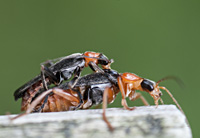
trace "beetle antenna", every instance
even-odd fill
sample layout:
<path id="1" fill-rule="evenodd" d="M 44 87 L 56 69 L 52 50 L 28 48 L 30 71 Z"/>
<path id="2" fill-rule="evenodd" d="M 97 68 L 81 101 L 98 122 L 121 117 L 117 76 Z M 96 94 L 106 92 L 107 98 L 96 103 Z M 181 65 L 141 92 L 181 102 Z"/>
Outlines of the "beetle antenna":
<path id="1" fill-rule="evenodd" d="M 174 80 L 178 83 L 181 88 L 184 88 L 185 86 L 182 80 L 179 78 L 175 76 L 169 76 L 165 77 L 161 79 L 158 81 L 157 81 L 156 85 L 157 87 L 159 83 L 166 80 L 170 79 Z"/>
<path id="2" fill-rule="evenodd" d="M 160 86 L 159 87 L 159 88 L 165 90 L 169 95 L 175 103 L 182 113 L 184 114 L 184 113 L 181 107 L 171 93 L 167 88 Z"/>

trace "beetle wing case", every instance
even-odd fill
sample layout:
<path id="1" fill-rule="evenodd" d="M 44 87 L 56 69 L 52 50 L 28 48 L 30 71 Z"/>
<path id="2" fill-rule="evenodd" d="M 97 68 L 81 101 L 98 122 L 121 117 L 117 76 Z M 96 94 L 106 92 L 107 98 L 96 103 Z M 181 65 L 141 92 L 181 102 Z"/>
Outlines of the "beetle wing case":
<path id="1" fill-rule="evenodd" d="M 30 86 L 31 86 L 42 80 L 41 75 L 39 75 L 37 76 L 25 84 L 19 88 L 14 92 L 14 96 L 15 100 L 17 100 L 22 97 L 28 88 L 30 88 Z"/>

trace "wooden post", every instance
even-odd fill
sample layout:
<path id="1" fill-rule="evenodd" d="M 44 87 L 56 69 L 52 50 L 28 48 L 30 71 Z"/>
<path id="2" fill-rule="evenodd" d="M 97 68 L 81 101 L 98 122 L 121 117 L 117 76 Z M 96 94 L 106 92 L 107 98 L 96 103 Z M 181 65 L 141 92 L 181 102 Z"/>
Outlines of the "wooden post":
<path id="1" fill-rule="evenodd" d="M 25 137 L 50 138 L 108 138 L 191 138 L 192 136 L 190 127 L 187 125 L 185 116 L 173 105 L 159 105 L 157 109 L 155 106 L 144 106 L 138 107 L 132 111 L 125 110 L 121 108 L 110 108 L 106 110 L 106 115 L 108 119 L 111 123 L 114 128 L 114 132 L 110 132 L 106 124 L 102 119 L 102 109 L 93 109 L 73 111 L 60 112 L 46 113 L 35 113 L 27 115 L 13 121 L 9 121 L 8 116 L 0 116 L 0 138 L 21 138 Z M 10 115 L 11 118 L 16 115 Z"/>

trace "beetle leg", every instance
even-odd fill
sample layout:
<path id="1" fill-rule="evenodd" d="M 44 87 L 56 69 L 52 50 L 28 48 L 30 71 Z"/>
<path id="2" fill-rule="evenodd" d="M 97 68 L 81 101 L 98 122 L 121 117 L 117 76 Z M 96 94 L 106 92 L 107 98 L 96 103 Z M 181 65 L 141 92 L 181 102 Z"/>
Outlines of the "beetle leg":
<path id="1" fill-rule="evenodd" d="M 77 92 L 79 99 L 79 104 L 72 109 L 75 110 L 76 110 L 82 106 L 83 102 L 83 98 L 80 91 L 78 90 L 71 89 L 76 92 Z"/>
<path id="2" fill-rule="evenodd" d="M 92 89 L 91 88 L 87 88 L 84 94 L 84 97 L 83 98 L 85 102 L 83 105 L 83 109 L 87 109 L 91 107 L 92 105 L 92 101 L 90 93 L 91 93 Z"/>
<path id="3" fill-rule="evenodd" d="M 72 90 L 74 89 L 69 89 L 65 90 L 57 88 L 55 88 L 51 91 L 53 91 L 53 93 L 58 95 L 64 98 L 73 104 L 76 104 L 75 107 L 69 108 L 75 110 L 79 108 L 83 103 L 82 96 L 80 92 L 81 91 Z M 78 97 L 73 95 L 74 92 L 78 94 Z"/>
<path id="4" fill-rule="evenodd" d="M 75 69 L 74 74 L 74 78 L 68 83 L 68 87 L 71 89 L 75 86 L 78 81 L 79 78 L 81 74 L 82 68 L 80 68 L 79 66 Z"/>
<path id="5" fill-rule="evenodd" d="M 136 100 L 136 99 L 140 98 L 145 106 L 149 106 L 149 104 L 145 98 L 143 97 L 141 93 L 130 93 L 129 96 L 131 98 L 128 98 L 132 101 Z M 134 95 L 131 95 L 132 94 Z"/>
<path id="6" fill-rule="evenodd" d="M 103 111 L 102 116 L 103 114 L 103 119 L 106 123 L 110 131 L 113 131 L 114 129 L 110 123 L 107 119 L 106 114 L 106 110 L 108 102 L 108 100 L 111 101 L 109 99 L 113 97 L 114 96 L 109 94 L 114 92 L 113 91 L 111 88 L 106 88 L 103 95 L 103 106 L 102 104 L 103 108 Z"/>
<path id="7" fill-rule="evenodd" d="M 46 83 L 44 72 L 44 66 L 42 64 L 41 69 L 41 74 L 43 86 L 45 90 L 48 90 L 47 81 Z"/>
<path id="8" fill-rule="evenodd" d="M 43 103 L 39 108 L 39 109 L 32 111 L 35 112 L 41 112 L 45 105 L 48 101 L 49 94 L 47 95 L 46 95 Z"/>
<path id="9" fill-rule="evenodd" d="M 106 75 L 109 80 L 114 84 L 118 83 L 114 80 L 117 80 L 111 75 L 104 72 L 104 70 L 103 70 L 97 65 L 93 62 L 89 62 L 89 65 L 92 70 L 96 72 L 104 73 L 104 75 Z"/>
<path id="10" fill-rule="evenodd" d="M 27 114 L 31 113 L 33 110 L 41 101 L 45 96 L 52 92 L 52 89 L 49 90 L 44 92 L 33 101 L 28 108 L 25 113 L 20 114 L 10 119 L 13 120 L 14 120 Z"/>
<path id="11" fill-rule="evenodd" d="M 131 107 L 128 107 L 127 103 L 125 98 L 126 98 L 124 87 L 124 85 L 123 85 L 121 77 L 119 76 L 117 80 L 118 80 L 119 89 L 120 89 L 122 95 L 122 99 L 121 103 L 124 107 L 124 108 L 128 110 L 132 110 L 136 108 L 135 107 L 129 108 Z M 126 89 L 126 91 L 127 91 L 127 90 Z"/>
<path id="12" fill-rule="evenodd" d="M 48 90 L 47 83 L 45 79 L 46 75 L 49 79 L 50 80 L 52 81 L 56 84 L 58 84 L 62 81 L 61 76 L 59 72 L 56 73 L 56 76 L 49 68 L 42 65 L 41 66 L 41 75 L 43 84 L 45 89 Z"/>
<path id="13" fill-rule="evenodd" d="M 104 73 L 104 72 L 99 66 L 94 63 L 95 62 L 90 61 L 88 64 L 91 69 L 95 72 L 99 72 Z"/>

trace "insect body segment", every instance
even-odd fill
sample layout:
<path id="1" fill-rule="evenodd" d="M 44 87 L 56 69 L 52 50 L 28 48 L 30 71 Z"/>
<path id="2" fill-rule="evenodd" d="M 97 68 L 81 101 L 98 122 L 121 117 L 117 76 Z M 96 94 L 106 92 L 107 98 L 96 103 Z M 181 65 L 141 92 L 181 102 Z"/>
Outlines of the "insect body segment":
<path id="1" fill-rule="evenodd" d="M 154 83 L 151 81 L 140 77 L 134 74 L 130 73 L 123 73 L 118 79 L 118 83 L 120 88 L 121 88 L 120 90 L 122 94 L 122 103 L 123 103 L 122 105 L 127 109 L 131 110 L 127 105 L 125 99 L 127 97 L 131 98 L 129 99 L 131 100 L 135 100 L 136 94 L 137 96 L 136 90 L 143 91 L 150 93 L 154 90 Z M 154 94 L 151 95 L 154 96 Z"/>

